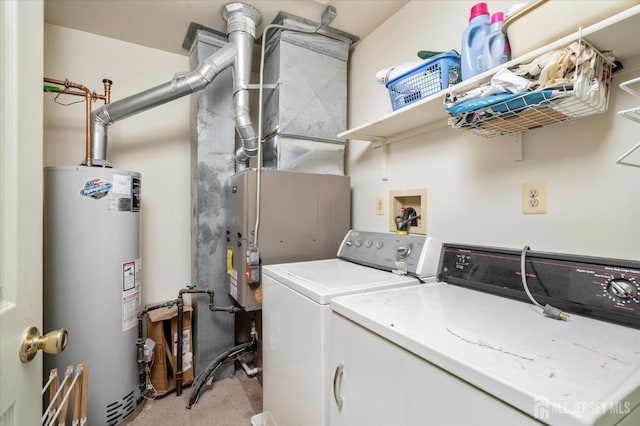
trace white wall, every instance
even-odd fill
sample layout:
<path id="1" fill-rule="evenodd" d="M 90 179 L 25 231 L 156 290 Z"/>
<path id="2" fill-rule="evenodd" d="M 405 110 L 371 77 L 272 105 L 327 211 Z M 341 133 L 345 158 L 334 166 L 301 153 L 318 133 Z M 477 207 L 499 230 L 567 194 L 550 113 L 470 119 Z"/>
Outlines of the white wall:
<path id="1" fill-rule="evenodd" d="M 142 243 L 143 304 L 176 297 L 179 289 L 190 283 L 190 225 L 189 98 L 186 97 L 112 124 L 109 131 L 108 159 L 114 168 L 133 170 L 142 173 Z M 112 102 L 170 80 L 175 72 L 189 70 L 188 56 L 177 55 L 54 25 L 45 24 L 45 49 L 44 72 L 46 77 L 77 82 L 99 93 L 103 93 L 102 78 L 113 80 Z M 65 103 L 82 100 L 81 103 L 66 107 L 54 103 L 55 94 L 44 93 L 44 166 L 78 165 L 85 157 L 85 110 L 83 98 L 68 96 L 62 97 L 58 100 Z M 92 108 L 100 107 L 103 102 L 96 102 Z"/>
<path id="2" fill-rule="evenodd" d="M 527 243 L 534 250 L 552 251 L 634 259 L 640 259 L 640 168 L 615 165 L 615 160 L 637 142 L 639 125 L 616 115 L 616 111 L 637 106 L 633 98 L 616 87 L 621 82 L 640 75 L 640 57 L 626 62 L 623 75 L 616 75 L 608 113 L 523 133 L 524 161 L 511 160 L 511 139 L 504 137 L 487 139 L 457 130 L 444 128 L 390 145 L 388 159 L 389 181 L 382 181 L 382 152 L 363 141 L 349 142 L 348 166 L 353 188 L 353 228 L 388 231 L 389 217 L 375 215 L 375 196 L 388 196 L 390 190 L 420 188 L 428 188 L 427 224 L 429 233 L 445 241 L 520 248 Z M 417 50 L 459 50 L 462 31 L 466 27 L 469 10 L 475 1 L 412 1 L 354 48 L 350 68 L 349 109 L 349 126 L 354 127 L 376 119 L 392 111 L 386 89 L 374 81 L 376 70 L 415 59 Z M 520 194 L 522 182 L 546 181 L 548 186 L 548 213 L 544 215 L 522 215 Z M 489 1 L 490 11 L 506 10 L 515 2 Z"/>

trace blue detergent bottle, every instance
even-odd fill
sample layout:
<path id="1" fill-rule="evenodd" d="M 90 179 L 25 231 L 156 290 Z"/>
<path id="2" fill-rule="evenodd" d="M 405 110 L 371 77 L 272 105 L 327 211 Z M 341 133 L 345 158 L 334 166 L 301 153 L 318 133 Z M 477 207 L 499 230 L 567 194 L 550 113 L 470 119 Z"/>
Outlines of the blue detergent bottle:
<path id="1" fill-rule="evenodd" d="M 491 17 L 490 33 L 485 39 L 484 48 L 481 61 L 482 63 L 483 71 L 485 71 L 507 62 L 511 60 L 511 51 L 508 39 L 502 31 L 504 16 L 503 12 L 496 12 Z"/>
<path id="2" fill-rule="evenodd" d="M 469 22 L 468 26 L 463 33 L 461 51 L 461 75 L 463 81 L 483 72 L 482 61 L 482 57 L 485 39 L 488 35 L 490 31 L 490 20 L 487 3 L 477 3 L 471 9 Z"/>

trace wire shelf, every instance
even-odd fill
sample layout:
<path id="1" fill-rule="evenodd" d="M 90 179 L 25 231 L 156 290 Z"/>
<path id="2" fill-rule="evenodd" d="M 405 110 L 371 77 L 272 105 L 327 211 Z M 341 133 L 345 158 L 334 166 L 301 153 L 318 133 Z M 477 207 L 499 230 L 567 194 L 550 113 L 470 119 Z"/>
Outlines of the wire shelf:
<path id="1" fill-rule="evenodd" d="M 640 107 L 635 107 L 637 108 L 633 108 L 625 110 L 619 111 L 618 114 L 632 121 L 640 123 Z"/>
<path id="2" fill-rule="evenodd" d="M 517 94 L 507 94 L 484 98 L 483 106 L 452 115 L 448 122 L 451 127 L 468 130 L 485 137 L 491 137 L 511 134 L 573 120 L 595 114 L 606 112 L 609 98 L 612 65 L 611 61 L 583 40 L 580 40 L 578 52 L 583 53 L 586 45 L 593 50 L 593 56 L 587 67 L 594 72 L 584 72 L 584 66 L 581 72 L 575 66 L 573 73 L 565 84 Z M 640 107 L 635 113 L 640 112 Z M 640 120 L 640 114 L 636 116 Z"/>
<path id="3" fill-rule="evenodd" d="M 640 167 L 640 142 L 638 142 L 633 147 L 618 158 L 616 162 L 617 164 Z M 618 111 L 619 115 L 632 121 L 640 123 L 640 106 L 626 110 Z M 620 88 L 640 100 L 640 92 L 629 87 L 640 82 L 640 77 L 634 79 L 626 81 L 620 84 Z"/>

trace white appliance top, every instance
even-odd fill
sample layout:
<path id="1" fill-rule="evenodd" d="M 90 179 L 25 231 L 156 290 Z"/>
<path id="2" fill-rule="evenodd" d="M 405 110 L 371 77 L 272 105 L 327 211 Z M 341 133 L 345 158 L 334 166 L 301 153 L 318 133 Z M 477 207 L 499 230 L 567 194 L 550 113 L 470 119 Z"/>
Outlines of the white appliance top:
<path id="1" fill-rule="evenodd" d="M 343 240 L 338 250 L 337 257 L 359 264 L 389 271 L 401 271 L 405 274 L 423 277 L 428 277 L 436 275 L 442 244 L 432 236 L 418 235 L 399 235 L 395 233 L 350 230 Z"/>
<path id="2" fill-rule="evenodd" d="M 417 278 L 409 276 L 399 275 L 389 272 L 355 264 L 341 259 L 328 259 L 323 260 L 267 265 L 262 268 L 263 274 L 281 283 L 320 304 L 328 304 L 333 297 L 338 296 L 352 294 L 364 291 L 379 290 L 408 285 L 419 284 Z M 430 280 L 435 282 L 435 277 Z"/>
<path id="3" fill-rule="evenodd" d="M 544 317 L 534 305 L 444 283 L 438 283 L 334 298 L 330 303 L 333 310 L 526 413 L 532 417 L 553 425 L 613 425 L 640 403 L 640 330 L 575 315 L 565 322 Z"/>

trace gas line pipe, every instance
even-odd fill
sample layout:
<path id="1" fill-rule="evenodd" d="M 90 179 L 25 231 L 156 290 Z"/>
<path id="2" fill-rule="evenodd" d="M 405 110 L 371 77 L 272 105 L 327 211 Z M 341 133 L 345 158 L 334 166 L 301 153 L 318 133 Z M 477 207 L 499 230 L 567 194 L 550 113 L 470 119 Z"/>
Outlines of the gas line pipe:
<path id="1" fill-rule="evenodd" d="M 151 311 L 165 307 L 169 309 L 177 305 L 177 318 L 176 367 L 176 396 L 182 395 L 183 368 L 182 370 L 183 334 L 184 322 L 183 318 L 184 310 L 184 294 L 209 294 L 209 302 L 208 306 L 210 311 L 222 311 L 230 313 L 241 312 L 242 308 L 233 306 L 221 307 L 215 306 L 214 299 L 214 291 L 210 289 L 196 289 L 194 285 L 180 290 L 177 298 L 155 305 L 147 307 L 139 311 L 137 315 L 138 329 L 138 337 L 136 342 L 138 370 L 138 386 L 142 396 L 146 390 L 146 374 L 144 364 L 144 331 L 143 318 Z"/>
<path id="2" fill-rule="evenodd" d="M 233 306 L 225 307 L 216 307 L 214 301 L 214 291 L 210 289 L 196 289 L 194 285 L 193 287 L 188 287 L 180 290 L 177 301 L 178 310 L 177 327 L 179 333 L 177 338 L 176 381 L 176 396 L 180 396 L 182 392 L 183 371 L 182 366 L 183 338 L 182 339 L 183 321 L 183 313 L 184 307 L 183 294 L 209 294 L 209 310 L 213 312 L 218 311 L 224 311 L 229 313 L 233 313 L 242 311 L 242 308 Z"/>

